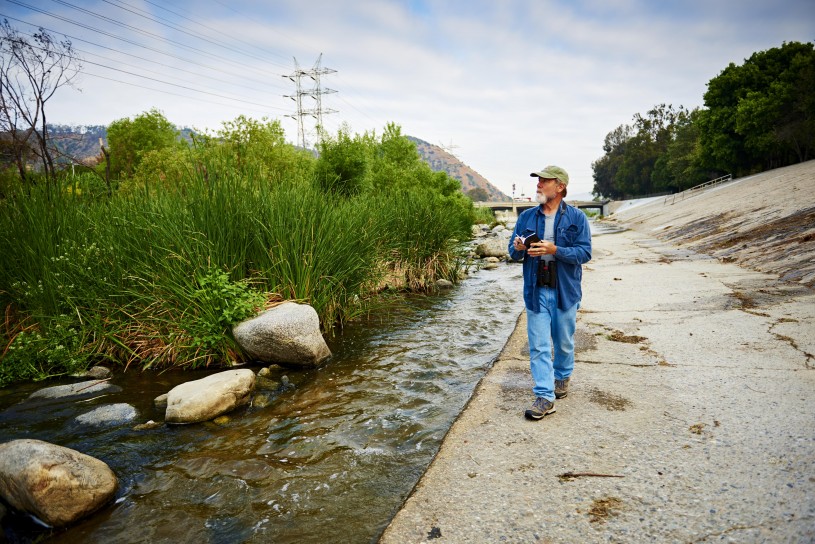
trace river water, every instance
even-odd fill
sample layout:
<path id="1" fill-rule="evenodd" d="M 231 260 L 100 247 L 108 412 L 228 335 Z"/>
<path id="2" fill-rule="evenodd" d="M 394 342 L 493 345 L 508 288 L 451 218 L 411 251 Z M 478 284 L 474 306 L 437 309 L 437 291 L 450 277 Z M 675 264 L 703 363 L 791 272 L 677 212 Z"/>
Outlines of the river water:
<path id="1" fill-rule="evenodd" d="M 376 540 L 432 460 L 443 437 L 511 333 L 522 309 L 520 264 L 501 264 L 497 270 L 478 270 L 454 289 L 434 296 L 411 298 L 361 323 L 354 323 L 328 342 L 335 357 L 319 370 L 285 372 L 297 388 L 275 397 L 267 407 L 238 409 L 224 422 L 133 431 L 132 425 L 97 430 L 72 423 L 76 416 L 104 404 L 127 402 L 138 410 L 138 423 L 162 417 L 152 408 L 152 400 L 179 383 L 204 376 L 208 372 L 118 373 L 112 381 L 122 392 L 85 400 L 44 404 L 25 400 L 42 383 L 0 392 L 0 441 L 17 438 L 35 438 L 72 448 L 105 461 L 121 479 L 116 503 L 67 530 L 49 533 L 29 519 L 13 515 L 5 518 L 6 537 L 12 542 L 29 542 L 46 537 L 45 542 L 76 543 L 188 542 L 207 543 L 266 542 L 368 542 Z"/>
<path id="2" fill-rule="evenodd" d="M 104 404 L 129 403 L 138 411 L 137 423 L 163 418 L 152 406 L 152 400 L 182 382 L 200 378 L 214 371 L 118 372 L 110 382 L 122 388 L 122 392 L 75 401 L 30 401 L 26 398 L 44 385 L 32 384 L 0 391 L 0 442 L 18 438 L 35 438 L 71 448 L 104 460 L 121 480 L 116 502 L 66 530 L 51 533 L 29 518 L 10 513 L 4 520 L 5 537 L 12 543 L 48 542 L 77 543 L 195 542 L 200 543 L 275 542 L 279 543 L 372 542 L 378 538 L 432 460 L 444 436 L 507 341 L 523 308 L 521 265 L 501 263 L 497 270 L 477 270 L 453 289 L 433 296 L 415 296 L 348 327 L 328 342 L 334 357 L 320 369 L 284 372 L 297 388 L 279 394 L 268 406 L 243 408 L 230 413 L 227 421 L 135 431 L 133 424 L 111 428 L 91 428 L 74 423 L 74 418 Z M 603 232 L 592 223 L 595 236 Z"/>

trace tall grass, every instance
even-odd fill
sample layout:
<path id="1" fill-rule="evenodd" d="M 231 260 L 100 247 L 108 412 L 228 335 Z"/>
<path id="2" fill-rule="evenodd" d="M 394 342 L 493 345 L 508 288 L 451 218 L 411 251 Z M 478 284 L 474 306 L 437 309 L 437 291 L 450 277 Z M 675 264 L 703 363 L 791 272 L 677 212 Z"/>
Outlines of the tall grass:
<path id="1" fill-rule="evenodd" d="M 230 335 L 230 326 L 278 300 L 293 299 L 314 305 L 326 330 L 366 311 L 383 285 L 396 274 L 408 288 L 421 289 L 440 277 L 453 277 L 456 264 L 450 239 L 467 235 L 471 218 L 467 209 L 432 191 L 402 189 L 344 197 L 319 189 L 307 172 L 282 179 L 244 163 L 239 166 L 226 148 L 192 158 L 186 166 L 181 184 L 168 188 L 149 179 L 108 196 L 94 177 L 65 180 L 56 192 L 35 185 L 28 194 L 17 193 L 0 201 L 0 302 L 5 312 L 0 340 L 0 385 L 22 379 L 39 379 L 80 369 L 99 359 L 127 365 L 197 367 L 241 359 L 242 354 Z"/>

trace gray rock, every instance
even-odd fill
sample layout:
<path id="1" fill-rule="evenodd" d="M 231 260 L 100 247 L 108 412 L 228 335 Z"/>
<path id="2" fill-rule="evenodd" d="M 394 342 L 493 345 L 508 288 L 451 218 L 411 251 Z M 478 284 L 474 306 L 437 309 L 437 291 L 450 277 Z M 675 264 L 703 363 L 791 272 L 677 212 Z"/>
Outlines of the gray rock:
<path id="1" fill-rule="evenodd" d="M 97 380 L 101 380 L 108 379 L 112 376 L 112 371 L 106 367 L 98 366 L 94 366 L 89 369 L 83 372 L 73 375 L 73 377 L 85 378 L 89 378 Z"/>
<path id="2" fill-rule="evenodd" d="M 491 238 L 487 238 L 476 246 L 475 253 L 480 257 L 493 257 L 504 258 L 508 256 L 508 243 L 506 239 L 497 237 L 493 237 Z"/>
<path id="3" fill-rule="evenodd" d="M 234 409 L 249 403 L 256 378 L 254 372 L 249 369 L 237 369 L 214 374 L 202 379 L 188 382 L 176 386 L 168 393 L 165 419 L 166 423 L 192 423 L 210 420 Z"/>
<path id="4" fill-rule="evenodd" d="M 73 450 L 38 440 L 22 439 L 0 444 L 0 496 L 15 509 L 32 515 L 51 527 L 60 527 L 71 523 L 95 511 L 112 499 L 118 487 L 118 480 L 110 468 L 102 461 Z"/>
<path id="5" fill-rule="evenodd" d="M 441 289 L 449 289 L 453 287 L 454 285 L 450 280 L 444 279 L 440 279 L 436 281 L 436 286 Z"/>
<path id="6" fill-rule="evenodd" d="M 499 266 L 497 263 L 489 262 L 491 263 L 487 263 L 483 268 L 485 270 L 494 270 L 499 268 Z"/>
<path id="7" fill-rule="evenodd" d="M 274 362 L 311 367 L 316 366 L 330 357 L 331 353 L 320 332 L 318 315 L 310 305 L 287 302 L 265 312 L 258 316 L 240 323 L 233 328 L 233 334 L 237 342 L 252 358 L 265 362 Z"/>
<path id="8" fill-rule="evenodd" d="M 488 263 L 499 263 L 500 261 L 500 259 L 496 257 L 488 257 L 484 260 Z"/>
<path id="9" fill-rule="evenodd" d="M 40 399 L 54 399 L 78 396 L 92 396 L 101 394 L 121 392 L 122 388 L 103 381 L 93 380 L 72 384 L 49 387 L 38 390 L 31 394 L 28 398 L 29 400 Z"/>
<path id="10" fill-rule="evenodd" d="M 132 421 L 137 417 L 136 409 L 131 405 L 124 403 L 118 403 L 98 407 L 95 409 L 80 415 L 75 418 L 75 422 L 83 425 L 104 426 L 111 426 Z"/>
<path id="11" fill-rule="evenodd" d="M 142 424 L 139 424 L 133 427 L 133 430 L 136 431 L 150 430 L 164 426 L 163 423 L 150 420 Z"/>
<path id="12" fill-rule="evenodd" d="M 160 395 L 154 399 L 153 404 L 155 409 L 160 412 L 165 412 L 167 407 L 167 402 L 168 394 L 164 394 Z"/>

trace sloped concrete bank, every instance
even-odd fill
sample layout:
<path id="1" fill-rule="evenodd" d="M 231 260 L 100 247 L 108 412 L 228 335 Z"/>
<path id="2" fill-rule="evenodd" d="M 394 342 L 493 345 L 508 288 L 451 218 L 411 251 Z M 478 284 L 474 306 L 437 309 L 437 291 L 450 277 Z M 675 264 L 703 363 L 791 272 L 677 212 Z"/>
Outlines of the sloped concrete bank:
<path id="1" fill-rule="evenodd" d="M 792 276 L 777 267 L 773 273 L 748 268 L 765 266 L 748 242 L 740 242 L 753 221 L 786 218 L 813 207 L 813 164 L 803 164 L 804 174 L 794 183 L 798 197 L 777 197 L 776 186 L 790 181 L 777 172 L 733 182 L 755 197 L 747 200 L 734 191 L 727 200 L 749 212 L 762 205 L 762 220 L 744 215 L 744 221 L 728 220 L 722 228 L 713 220 L 707 235 L 668 237 L 693 223 L 692 217 L 720 217 L 734 207 L 713 209 L 706 204 L 727 187 L 687 201 L 647 212 L 644 206 L 621 213 L 616 223 L 636 229 L 596 237 L 594 255 L 584 276 L 584 303 L 578 318 L 576 368 L 570 396 L 557 402 L 557 413 L 536 423 L 523 419 L 523 410 L 531 401 L 524 314 L 499 359 L 476 389 L 470 403 L 452 427 L 433 463 L 380 539 L 382 543 L 425 542 L 815 542 L 815 416 L 815 295 L 806 274 Z M 797 244 L 778 254 L 782 267 L 812 266 L 805 225 L 801 225 Z M 763 240 L 772 253 L 790 234 L 765 233 Z M 707 254 L 696 251 L 715 238 L 723 245 Z M 728 235 L 743 245 L 722 256 Z M 794 166 L 786 174 L 802 174 Z"/>

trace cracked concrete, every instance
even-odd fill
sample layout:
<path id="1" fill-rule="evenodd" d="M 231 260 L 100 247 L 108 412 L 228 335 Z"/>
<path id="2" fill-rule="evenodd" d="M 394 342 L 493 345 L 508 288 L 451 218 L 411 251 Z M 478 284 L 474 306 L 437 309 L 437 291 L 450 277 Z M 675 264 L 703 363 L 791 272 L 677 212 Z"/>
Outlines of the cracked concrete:
<path id="1" fill-rule="evenodd" d="M 448 433 L 436 458 L 383 535 L 382 544 L 436 541 L 456 543 L 473 542 L 807 542 L 815 541 L 815 372 L 811 353 L 815 353 L 815 293 L 805 284 L 780 282 L 778 276 L 747 269 L 657 240 L 647 233 L 628 231 L 595 237 L 595 254 L 584 275 L 584 303 L 578 315 L 576 367 L 568 397 L 556 402 L 557 412 L 536 423 L 523 419 L 523 411 L 532 400 L 524 313 L 499 359 L 477 387 L 470 402 Z M 567 472 L 622 476 L 562 478 Z"/>

